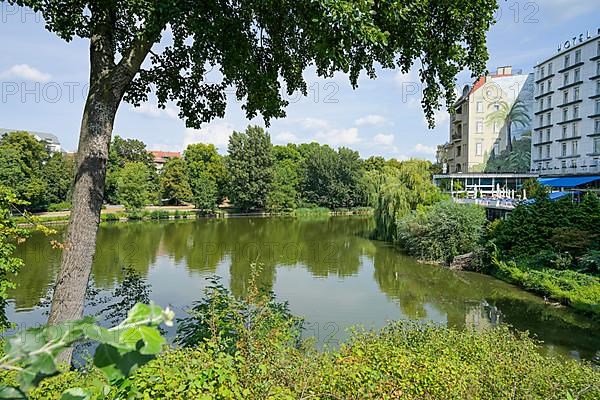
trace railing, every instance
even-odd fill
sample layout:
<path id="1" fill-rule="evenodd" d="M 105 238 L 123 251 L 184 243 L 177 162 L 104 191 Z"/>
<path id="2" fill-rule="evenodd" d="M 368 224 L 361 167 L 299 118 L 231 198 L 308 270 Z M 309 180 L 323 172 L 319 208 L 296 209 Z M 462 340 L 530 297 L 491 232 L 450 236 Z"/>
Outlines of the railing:
<path id="1" fill-rule="evenodd" d="M 486 208 L 492 208 L 508 210 L 513 210 L 516 206 L 522 202 L 522 200 L 507 198 L 496 199 L 482 198 L 471 199 L 465 198 L 453 198 L 454 202 L 464 204 L 476 204 L 482 206 Z"/>

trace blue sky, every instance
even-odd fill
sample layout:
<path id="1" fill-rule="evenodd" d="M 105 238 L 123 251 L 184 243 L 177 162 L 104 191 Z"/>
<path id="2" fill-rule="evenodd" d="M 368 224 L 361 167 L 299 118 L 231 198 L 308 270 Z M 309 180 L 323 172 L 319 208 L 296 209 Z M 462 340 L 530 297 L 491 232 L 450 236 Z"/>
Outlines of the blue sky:
<path id="1" fill-rule="evenodd" d="M 309 88 L 309 97 L 291 98 L 286 118 L 273 121 L 269 129 L 274 143 L 318 141 L 336 146 L 346 146 L 359 151 L 363 157 L 378 155 L 402 159 L 413 157 L 433 159 L 436 145 L 447 141 L 448 115 L 443 110 L 436 115 L 437 126 L 432 131 L 428 129 L 421 109 L 416 74 L 412 71 L 407 74 L 389 70 L 379 71 L 377 80 L 361 79 L 357 90 L 352 90 L 345 75 L 340 74 L 330 79 L 320 79 L 309 69 L 305 74 Z M 0 127 L 56 133 L 67 150 L 76 150 L 88 74 L 88 42 L 79 38 L 68 44 L 45 30 L 41 17 L 23 9 L 16 9 L 0 1 Z M 488 34 L 489 59 L 487 68 L 493 72 L 497 66 L 509 65 L 530 73 L 534 64 L 555 53 L 558 43 L 588 30 L 594 35 L 600 27 L 600 4 L 597 0 L 541 0 L 534 2 L 499 1 L 498 21 Z M 226 117 L 207 124 L 200 130 L 186 129 L 184 123 L 177 118 L 177 111 L 173 106 L 161 111 L 152 102 L 135 109 L 125 102 L 121 105 L 115 123 L 114 133 L 124 137 L 142 139 L 152 150 L 181 150 L 191 142 L 213 142 L 223 153 L 226 149 L 228 136 L 233 130 L 243 130 L 249 123 L 262 124 L 261 119 L 246 120 L 238 102 L 232 98 L 228 105 Z M 458 89 L 472 80 L 466 70 L 457 77 Z"/>

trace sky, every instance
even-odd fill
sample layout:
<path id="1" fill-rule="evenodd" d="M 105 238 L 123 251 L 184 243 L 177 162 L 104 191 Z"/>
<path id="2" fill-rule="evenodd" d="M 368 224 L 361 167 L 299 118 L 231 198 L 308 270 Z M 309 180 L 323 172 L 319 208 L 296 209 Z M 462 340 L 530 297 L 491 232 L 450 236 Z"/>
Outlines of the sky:
<path id="1" fill-rule="evenodd" d="M 354 91 L 343 73 L 328 79 L 321 79 L 310 69 L 304 73 L 309 89 L 308 97 L 292 96 L 284 118 L 272 121 L 268 130 L 274 144 L 297 143 L 316 141 L 336 147 L 345 146 L 359 151 L 362 156 L 380 155 L 389 158 L 406 159 L 412 157 L 434 159 L 436 146 L 447 141 L 449 116 L 445 109 L 436 113 L 436 128 L 428 129 L 420 103 L 421 97 L 416 71 L 415 67 L 406 74 L 396 70 L 379 70 L 375 81 L 361 76 L 358 88 Z M 89 69 L 88 40 L 76 39 L 68 43 L 45 30 L 42 16 L 0 1 L 0 128 L 28 130 L 55 133 L 66 151 L 76 151 Z M 587 31 L 594 35 L 600 27 L 600 2 L 596 0 L 540 0 L 532 2 L 499 0 L 497 22 L 488 33 L 489 71 L 495 71 L 498 66 L 510 65 L 525 72 L 532 72 L 535 64 L 554 54 L 559 43 Z M 123 137 L 144 140 L 149 150 L 182 151 L 189 143 L 202 142 L 215 144 L 221 153 L 226 152 L 228 137 L 233 130 L 242 131 L 249 124 L 264 125 L 262 119 L 247 120 L 237 100 L 230 97 L 225 118 L 214 120 L 198 130 L 187 128 L 177 115 L 177 109 L 171 105 L 161 111 L 152 100 L 138 108 L 122 102 L 115 121 L 114 133 Z M 469 71 L 464 71 L 457 78 L 457 89 L 472 82 Z"/>

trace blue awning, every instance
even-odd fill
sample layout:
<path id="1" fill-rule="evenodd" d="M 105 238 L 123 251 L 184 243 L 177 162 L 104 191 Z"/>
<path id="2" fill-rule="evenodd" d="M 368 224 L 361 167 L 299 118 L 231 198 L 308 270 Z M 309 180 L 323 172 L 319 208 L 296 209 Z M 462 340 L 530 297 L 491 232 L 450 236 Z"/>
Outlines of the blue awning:
<path id="1" fill-rule="evenodd" d="M 573 195 L 581 194 L 581 192 L 577 191 L 571 191 L 567 192 L 561 191 L 559 192 L 552 192 L 548 194 L 548 196 L 549 200 L 554 201 L 555 201 L 562 198 L 566 196 Z M 523 202 L 523 204 L 531 204 L 535 203 L 535 199 L 528 199 Z"/>
<path id="2" fill-rule="evenodd" d="M 538 180 L 542 185 L 550 187 L 559 188 L 572 188 L 580 186 L 589 183 L 600 180 L 600 176 L 580 176 L 578 177 L 572 177 L 550 178 L 539 178 Z"/>

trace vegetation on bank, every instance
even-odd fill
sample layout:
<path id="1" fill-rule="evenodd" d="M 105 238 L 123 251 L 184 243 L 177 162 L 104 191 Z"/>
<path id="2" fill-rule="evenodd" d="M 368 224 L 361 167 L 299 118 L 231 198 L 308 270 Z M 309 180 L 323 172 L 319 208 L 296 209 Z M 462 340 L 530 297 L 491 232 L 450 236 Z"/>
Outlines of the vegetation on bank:
<path id="1" fill-rule="evenodd" d="M 71 371 L 41 381 L 37 387 L 27 393 L 30 399 L 58 399 L 63 391 L 79 388 L 80 397 L 62 397 L 84 399 L 86 393 L 102 393 L 94 398 L 148 398 L 249 399 L 421 399 L 425 398 L 468 399 L 525 398 L 594 399 L 600 395 L 600 372 L 585 362 L 543 355 L 537 344 L 523 333 L 514 333 L 507 326 L 478 332 L 471 330 L 459 331 L 438 326 L 404 322 L 391 323 L 380 331 L 355 330 L 350 340 L 335 351 L 319 353 L 310 342 L 300 340 L 302 321 L 290 313 L 286 304 L 277 302 L 272 295 L 259 292 L 253 284 L 246 300 L 235 298 L 216 281 L 206 291 L 204 300 L 194 305 L 189 318 L 178 320 L 179 348 L 164 348 L 164 352 L 118 374 L 111 381 L 110 368 L 93 365 L 82 371 Z M 16 373 L 8 372 L 3 375 L 4 382 L 14 385 Z M 137 348 L 141 349 L 149 339 L 139 336 Z M 103 359 L 94 355 L 93 360 Z M 157 338 L 150 343 L 159 343 Z"/>

